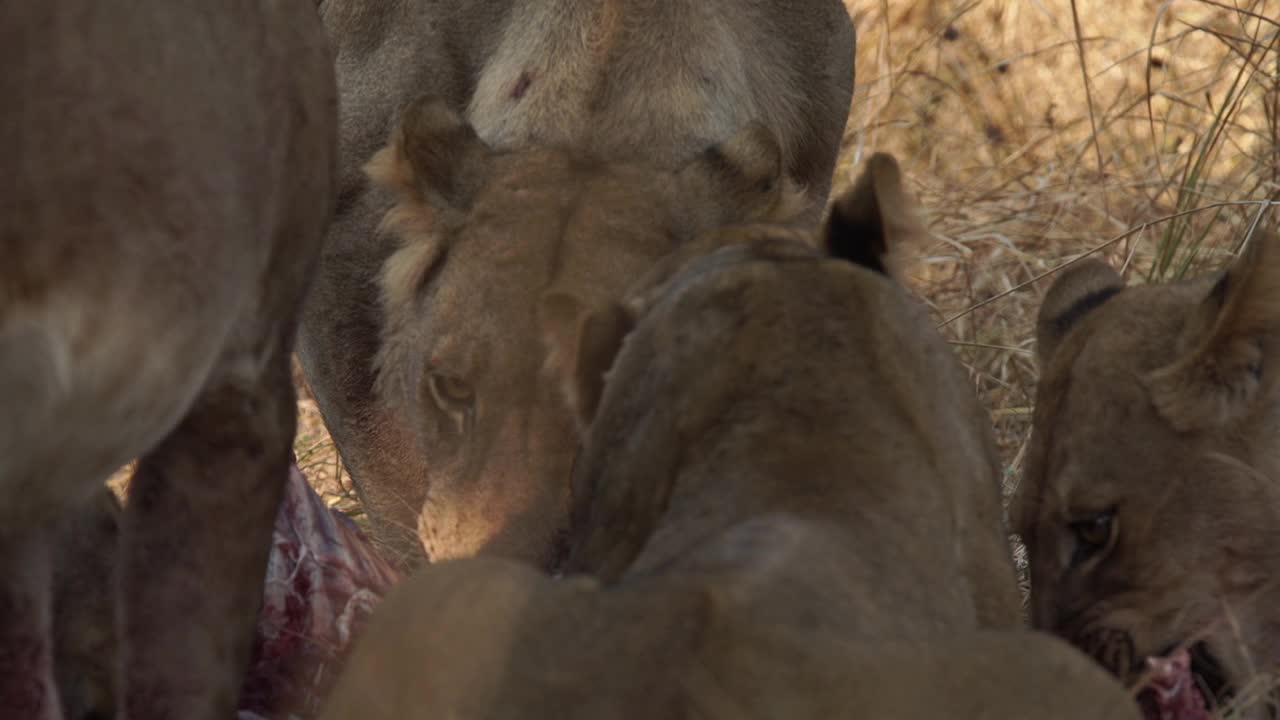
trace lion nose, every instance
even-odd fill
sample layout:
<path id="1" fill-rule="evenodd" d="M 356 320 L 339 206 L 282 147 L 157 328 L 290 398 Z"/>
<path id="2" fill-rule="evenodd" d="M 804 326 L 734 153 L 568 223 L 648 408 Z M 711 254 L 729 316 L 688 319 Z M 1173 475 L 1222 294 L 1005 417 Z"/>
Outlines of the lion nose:
<path id="1" fill-rule="evenodd" d="M 1135 650 L 1134 641 L 1128 632 L 1114 628 L 1094 628 L 1079 634 L 1072 641 L 1111 673 L 1122 679 L 1127 679 L 1136 672 L 1141 670 Z"/>

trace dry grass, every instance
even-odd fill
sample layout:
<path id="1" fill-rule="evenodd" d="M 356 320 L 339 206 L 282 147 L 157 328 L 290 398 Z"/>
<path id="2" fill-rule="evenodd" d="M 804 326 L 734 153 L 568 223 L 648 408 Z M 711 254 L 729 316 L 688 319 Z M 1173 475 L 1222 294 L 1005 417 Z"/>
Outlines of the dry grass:
<path id="1" fill-rule="evenodd" d="M 1124 267 L 1131 281 L 1173 276 L 1204 265 L 1217 265 L 1241 243 L 1259 210 L 1258 200 L 1280 198 L 1280 160 L 1276 132 L 1280 51 L 1280 1 L 1245 2 L 1240 12 L 1212 2 L 1121 2 L 1110 0 L 972 0 L 968 2 L 900 2 L 848 1 L 859 30 L 858 84 L 843 162 L 852 169 L 872 150 L 895 153 L 929 214 L 933 240 L 913 272 L 912 283 L 935 309 L 941 326 L 971 370 L 976 388 L 990 407 L 1011 478 L 1021 469 L 1036 376 L 1033 341 L 1034 316 L 1054 269 L 1095 249 Z"/>
<path id="2" fill-rule="evenodd" d="M 317 405 L 307 385 L 300 364 L 294 359 L 294 379 L 298 394 L 298 423 L 294 446 L 297 465 L 327 504 L 341 510 L 361 523 L 364 521 L 364 514 L 351 482 L 351 476 L 346 472 L 322 419 Z"/>

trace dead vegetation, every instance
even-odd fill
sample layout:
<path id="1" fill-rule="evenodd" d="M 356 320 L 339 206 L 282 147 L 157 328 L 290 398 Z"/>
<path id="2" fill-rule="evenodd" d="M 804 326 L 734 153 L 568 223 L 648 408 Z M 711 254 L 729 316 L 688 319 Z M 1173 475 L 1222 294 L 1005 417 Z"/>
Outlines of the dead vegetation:
<path id="1" fill-rule="evenodd" d="M 930 218 L 933 245 L 921 249 L 911 279 L 933 308 L 990 408 L 1012 480 L 1020 473 L 1036 376 L 1033 341 L 1033 318 L 1053 270 L 1094 251 L 1125 268 L 1130 282 L 1177 276 L 1204 266 L 1219 266 L 1240 246 L 1262 214 L 1263 201 L 1280 199 L 1280 155 L 1276 118 L 1280 105 L 1280 2 L 1257 0 L 1235 6 L 1208 0 L 1157 3 L 1102 0 L 986 0 L 895 3 L 858 0 L 849 4 L 859 30 L 858 83 L 847 141 L 845 166 L 854 166 L 873 149 L 897 154 Z"/>

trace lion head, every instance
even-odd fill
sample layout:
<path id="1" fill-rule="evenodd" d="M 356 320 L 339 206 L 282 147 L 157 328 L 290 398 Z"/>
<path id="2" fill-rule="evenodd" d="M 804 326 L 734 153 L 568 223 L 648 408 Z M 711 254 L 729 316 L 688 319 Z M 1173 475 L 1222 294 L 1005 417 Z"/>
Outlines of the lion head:
<path id="1" fill-rule="evenodd" d="M 483 551 L 546 563 L 556 548 L 567 511 L 570 469 L 578 443 L 573 421 L 543 367 L 544 352 L 536 316 L 538 299 L 551 284 L 587 298 L 606 298 L 671 250 L 722 224 L 755 220 L 786 220 L 801 213 L 800 195 L 783 176 L 779 145 L 763 126 L 752 124 L 726 142 L 712 145 L 682 168 L 671 170 L 637 164 L 610 164 L 556 147 L 499 153 L 484 144 L 471 127 L 441 101 L 423 97 L 408 107 L 388 146 L 370 161 L 368 175 L 397 195 L 385 226 L 400 239 L 401 247 L 385 264 L 382 286 L 387 322 L 379 363 L 381 393 L 412 428 L 429 470 L 425 504 L 419 520 L 419 537 L 432 560 L 463 556 Z"/>
<path id="2" fill-rule="evenodd" d="M 547 363 L 558 370 L 584 433 L 584 445 L 573 471 L 572 543 L 564 569 L 611 579 L 666 568 L 721 528 L 754 526 L 755 519 L 791 513 L 803 531 L 777 530 L 793 523 L 773 520 L 735 537 L 756 537 L 753 560 L 773 572 L 793 573 L 797 554 L 833 597 L 859 596 L 858 623 L 880 614 L 886 625 L 920 620 L 1011 627 L 1022 621 L 999 499 L 998 466 L 990 425 L 960 366 L 920 303 L 897 281 L 897 254 L 927 235 L 906 195 L 893 157 L 877 153 L 851 188 L 837 199 L 817 238 L 769 223 L 746 223 L 717 229 L 659 262 L 622 297 L 599 305 L 556 287 L 542 299 L 541 317 L 552 353 Z M 841 539 L 815 551 L 810 527 L 830 527 Z M 874 556 L 845 551 L 858 546 L 878 548 Z M 892 574 L 866 564 L 892 565 L 900 571 Z M 862 588 L 867 577 L 877 577 L 877 590 Z M 833 557 L 831 572 L 814 570 Z"/>
<path id="3" fill-rule="evenodd" d="M 1033 623 L 1068 638 L 1122 678 L 1131 679 L 1143 669 L 1143 659 L 1191 644 L 1194 668 L 1214 690 L 1243 687 L 1255 672 L 1280 662 L 1280 599 L 1274 580 L 1280 567 L 1280 391 L 1280 238 L 1259 236 L 1226 272 L 1165 284 L 1126 288 L 1120 276 L 1104 262 L 1086 259 L 1065 272 L 1051 288 L 1039 313 L 1037 339 L 1041 370 L 1027 470 L 1013 505 L 1014 526 L 1029 550 Z"/>

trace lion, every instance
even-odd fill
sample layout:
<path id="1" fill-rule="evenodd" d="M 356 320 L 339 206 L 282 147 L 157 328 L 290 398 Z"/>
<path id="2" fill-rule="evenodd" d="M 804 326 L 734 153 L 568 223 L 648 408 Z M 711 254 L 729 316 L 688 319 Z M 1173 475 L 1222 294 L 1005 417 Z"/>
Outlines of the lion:
<path id="1" fill-rule="evenodd" d="M 1258 234 L 1227 270 L 1175 282 L 1129 287 L 1109 264 L 1095 258 L 1078 262 L 1055 281 L 1040 308 L 1036 334 L 1041 371 L 1026 472 L 1012 506 L 1014 528 L 1028 546 L 1033 624 L 1070 640 L 1129 683 L 1145 669 L 1144 658 L 1191 645 L 1193 670 L 1216 696 L 1243 690 L 1257 672 L 1274 669 L 1280 661 L 1280 542 L 1280 455 L 1275 451 L 1280 300 L 1280 237 Z"/>
<path id="2" fill-rule="evenodd" d="M 81 569 L 90 588 L 114 571 L 54 566 L 54 554 L 65 551 L 79 562 L 75 538 L 61 535 L 69 516 L 83 511 L 113 471 L 140 456 L 121 523 L 118 574 L 118 712 L 132 719 L 231 717 L 249 650 L 277 501 L 287 477 L 296 412 L 289 362 L 303 297 L 316 265 L 336 187 L 337 97 L 331 51 L 313 5 L 305 0 L 219 2 L 159 0 L 117 10 L 94 0 L 7 3 L 0 29 L 0 93 L 8 102 L 0 126 L 8 171 L 0 175 L 0 246 L 0 693 L 5 716 L 46 720 L 62 716 L 53 665 L 55 653 L 80 663 L 80 649 L 61 647 L 53 638 L 74 636 L 78 626 L 51 628 L 67 606 L 61 599 Z M 99 704 L 106 676 L 86 673 L 84 692 L 66 684 L 69 707 Z M 86 624 L 112 603 L 82 598 Z M 85 641 L 109 647 L 110 633 Z"/>
<path id="3" fill-rule="evenodd" d="M 105 486 L 59 525 L 53 553 L 53 666 L 63 717 L 72 719 L 113 717 L 115 713 L 117 676 L 115 659 L 119 644 L 114 619 L 115 597 L 111 590 L 116 579 L 120 524 L 123 508 L 115 493 Z"/>
<path id="4" fill-rule="evenodd" d="M 377 365 L 384 404 L 404 416 L 422 453 L 433 460 L 437 479 L 429 487 L 419 524 L 420 542 L 434 561 L 486 552 L 519 558 L 546 568 L 561 545 L 569 508 L 568 473 L 579 441 L 555 384 L 544 381 L 534 299 L 552 283 L 572 287 L 586 298 L 607 298 L 628 270 L 645 266 L 722 223 L 756 220 L 788 221 L 802 212 L 803 200 L 782 173 L 779 146 L 766 129 L 754 122 L 725 142 L 713 144 L 677 170 L 640 162 L 606 164 L 576 149 L 551 147 L 501 153 L 480 140 L 474 128 L 438 98 L 423 97 L 409 106 L 387 145 L 368 165 L 369 176 L 398 197 L 384 228 L 402 241 L 400 250 L 388 260 L 382 280 L 387 325 Z M 555 482 L 530 482 L 536 462 L 564 472 Z M 464 324 L 456 321 L 475 308 L 495 308 Z"/>
<path id="5" fill-rule="evenodd" d="M 550 351 L 546 362 L 579 425 L 584 445 L 572 472 L 573 521 L 563 580 L 507 558 L 481 556 L 425 566 L 388 596 L 357 643 L 322 718 L 511 718 L 786 717 L 1137 718 L 1136 704 L 1103 670 L 1061 640 L 1021 629 L 1021 604 L 1000 511 L 997 459 L 989 425 L 960 365 L 917 301 L 892 277 L 891 249 L 918 233 L 891 156 L 876 155 L 849 195 L 837 202 L 817 248 L 807 232 L 766 222 L 733 223 L 710 232 L 656 266 L 623 297 L 581 297 L 575 285 L 552 285 L 539 303 L 539 317 Z"/>
<path id="6" fill-rule="evenodd" d="M 316 284 L 306 308 L 298 349 L 308 383 L 372 525 L 373 535 L 391 559 L 410 566 L 424 558 L 417 531 L 422 514 L 433 524 L 461 521 L 478 540 L 505 527 L 499 514 L 536 515 L 538 508 L 520 504 L 565 484 L 569 468 L 559 448 L 572 442 L 568 415 L 539 400 L 552 394 L 525 371 L 491 377 L 493 382 L 453 388 L 480 406 L 470 433 L 426 442 L 408 417 L 383 403 L 376 385 L 388 310 L 379 299 L 384 265 L 400 246 L 396 235 L 379 230 L 396 194 L 366 176 L 363 167 L 382 146 L 407 105 L 422 95 L 435 96 L 470 123 L 479 138 L 496 152 L 539 146 L 572 148 L 604 160 L 638 160 L 673 170 L 753 122 L 760 122 L 775 136 L 786 177 L 803 188 L 803 219 L 816 224 L 826 203 L 853 93 L 855 33 L 841 0 L 746 4 L 721 0 L 546 2 L 434 0 L 324 0 L 317 5 L 334 44 L 341 101 L 340 193 Z M 538 286 L 518 282 L 500 304 L 455 305 L 456 315 L 422 318 L 422 328 L 462 332 L 473 323 L 487 324 L 504 336 L 503 344 L 534 352 L 540 341 L 526 310 L 537 302 Z M 624 283 L 647 269 L 648 253 L 605 240 L 600 245 L 599 280 L 606 284 Z M 447 294 L 477 293 L 497 273 L 517 276 L 516 270 L 480 266 L 449 272 Z M 441 500 L 462 492 L 480 494 L 492 471 L 505 475 L 504 499 L 491 510 Z M 435 559 L 471 553 L 478 544 L 436 545 Z M 547 439 L 546 446 L 524 446 L 516 426 Z M 508 207 L 507 215 L 539 211 L 533 203 Z M 530 559 L 547 554 L 541 540 L 528 548 Z M 418 413 L 433 413 L 434 399 L 423 397 Z"/>

